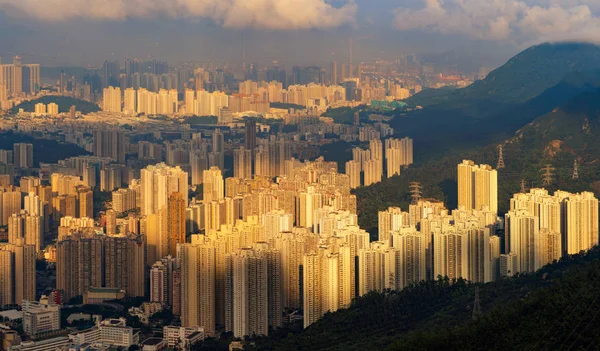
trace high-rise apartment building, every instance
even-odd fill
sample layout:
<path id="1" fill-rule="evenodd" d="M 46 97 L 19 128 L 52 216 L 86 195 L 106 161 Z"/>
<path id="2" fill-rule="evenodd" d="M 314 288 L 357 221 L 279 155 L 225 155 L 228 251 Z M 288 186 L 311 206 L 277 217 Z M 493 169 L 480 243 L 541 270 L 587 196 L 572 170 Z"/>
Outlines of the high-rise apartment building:
<path id="1" fill-rule="evenodd" d="M 32 215 L 23 210 L 21 212 L 12 214 L 8 220 L 8 225 L 9 243 L 13 244 L 17 243 L 19 239 L 24 239 L 26 245 L 32 245 L 36 248 L 36 252 L 40 252 L 44 246 L 43 229 L 43 219 L 38 215 Z"/>
<path id="2" fill-rule="evenodd" d="M 14 163 L 15 167 L 20 168 L 33 168 L 33 144 L 27 143 L 17 143 L 13 145 L 13 151 Z"/>
<path id="3" fill-rule="evenodd" d="M 463 207 L 467 210 L 473 209 L 476 210 L 481 210 L 485 207 L 493 213 L 497 213 L 498 205 L 498 200 L 497 171 L 492 169 L 490 165 L 483 165 L 477 166 L 472 161 L 464 160 L 458 167 L 458 204 L 459 208 Z"/>
<path id="4" fill-rule="evenodd" d="M 398 231 L 401 227 L 409 225 L 407 215 L 408 214 L 404 212 L 398 207 L 391 207 L 387 210 L 378 212 L 378 241 L 383 242 L 390 242 L 392 236 L 392 232 Z"/>
<path id="5" fill-rule="evenodd" d="M 216 262 L 215 255 L 215 248 L 209 244 L 203 243 L 197 244 L 187 244 L 181 245 L 178 253 L 180 262 L 181 272 L 181 322 L 183 327 L 204 327 L 206 335 L 213 335 L 215 331 L 215 266 Z"/>
<path id="6" fill-rule="evenodd" d="M 121 89 L 117 87 L 118 88 L 110 87 L 103 89 L 103 105 L 102 110 L 107 112 L 122 113 L 122 98 Z"/>
<path id="7" fill-rule="evenodd" d="M 82 294 L 92 287 L 106 287 L 117 288 L 125 290 L 127 295 L 132 297 L 145 296 L 145 259 L 146 249 L 144 236 L 133 235 L 106 236 L 93 233 L 85 234 L 76 232 L 58 241 L 57 246 L 57 289 L 61 290 L 66 300 Z"/>
<path id="8" fill-rule="evenodd" d="M 149 166 L 141 170 L 141 209 L 142 215 L 157 214 L 160 209 L 167 208 L 169 196 L 175 192 L 181 193 L 187 205 L 188 193 L 188 174 L 179 167 L 171 167 L 161 162 L 160 164 Z"/>
<path id="9" fill-rule="evenodd" d="M 350 188 L 353 189 L 360 187 L 361 183 L 361 166 L 359 161 L 356 161 L 352 160 L 345 163 L 345 174 L 348 175 L 350 184 Z"/>
<path id="10" fill-rule="evenodd" d="M 220 200 L 224 198 L 224 183 L 222 174 L 221 170 L 217 167 L 211 167 L 210 169 L 203 172 L 203 179 L 204 183 L 203 188 L 203 199 L 204 203 L 209 203 L 212 201 L 216 201 Z"/>
<path id="11" fill-rule="evenodd" d="M 256 138 L 257 131 L 257 127 L 256 120 L 254 119 L 248 119 L 245 124 L 245 145 L 246 149 L 250 150 L 253 152 L 257 145 Z"/>
<path id="12" fill-rule="evenodd" d="M 238 149 L 234 150 L 234 177 L 242 179 L 252 179 L 252 151 L 242 146 Z"/>
<path id="13" fill-rule="evenodd" d="M 24 239 L 19 239 L 13 244 L 0 244 L 0 306 L 16 304 L 20 304 L 26 300 L 35 300 L 36 296 L 36 270 L 35 266 L 36 256 L 36 250 L 34 245 L 26 245 Z"/>
<path id="14" fill-rule="evenodd" d="M 120 79 L 120 66 L 118 61 L 105 61 L 103 65 L 103 78 L 102 82 L 103 84 L 103 88 L 114 87 L 118 87 Z"/>
<path id="15" fill-rule="evenodd" d="M 186 243 L 186 201 L 181 193 L 175 192 L 169 196 L 168 219 L 169 223 L 168 228 L 168 250 L 170 256 L 177 256 L 177 246 Z"/>
<path id="16" fill-rule="evenodd" d="M 164 305 L 171 305 L 173 300 L 173 293 L 179 293 L 180 291 L 175 292 L 173 286 L 173 274 L 177 267 L 176 259 L 171 256 L 167 256 L 153 264 L 150 270 L 150 302 L 158 302 Z"/>
<path id="17" fill-rule="evenodd" d="M 128 146 L 126 137 L 123 132 L 115 130 L 93 130 L 94 148 L 94 156 L 111 158 L 121 164 L 125 164 L 125 158 Z"/>
<path id="18" fill-rule="evenodd" d="M 226 260 L 228 273 L 227 280 L 230 282 L 225 286 L 230 286 L 231 290 L 227 291 L 229 296 L 226 296 L 226 310 L 231 312 L 233 325 L 226 327 L 233 331 L 235 337 L 243 337 L 249 335 L 268 335 L 268 318 L 269 314 L 268 297 L 268 265 L 266 257 L 263 256 L 248 248 L 228 255 Z"/>

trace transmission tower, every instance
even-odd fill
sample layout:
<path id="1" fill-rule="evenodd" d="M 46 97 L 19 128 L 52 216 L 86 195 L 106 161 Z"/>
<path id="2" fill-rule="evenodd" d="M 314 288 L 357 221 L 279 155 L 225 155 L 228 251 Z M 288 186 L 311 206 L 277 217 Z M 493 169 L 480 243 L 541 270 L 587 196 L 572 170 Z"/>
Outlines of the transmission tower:
<path id="1" fill-rule="evenodd" d="M 500 169 L 505 168 L 505 166 L 503 156 L 503 147 L 504 146 L 500 145 L 498 147 L 498 160 L 497 167 L 495 168 Z"/>
<path id="2" fill-rule="evenodd" d="M 472 319 L 476 321 L 482 316 L 482 313 L 480 303 L 479 288 L 477 285 L 475 292 L 475 298 L 472 315 Z"/>
<path id="3" fill-rule="evenodd" d="M 575 180 L 579 178 L 578 171 L 578 163 L 576 159 L 574 162 L 572 178 L 573 179 Z"/>
<path id="4" fill-rule="evenodd" d="M 541 172 L 543 172 L 542 177 L 542 184 L 543 186 L 547 186 L 551 185 L 553 181 L 555 168 L 552 165 L 548 164 L 543 168 L 542 167 Z"/>
<path id="5" fill-rule="evenodd" d="M 411 194 L 412 201 L 410 202 L 413 204 L 417 204 L 422 198 L 422 187 L 420 183 L 418 182 L 411 182 L 409 185 L 409 191 Z"/>
<path id="6" fill-rule="evenodd" d="M 526 185 L 526 181 L 525 179 L 521 179 L 520 186 L 520 192 L 522 193 L 526 193 L 527 189 Z"/>

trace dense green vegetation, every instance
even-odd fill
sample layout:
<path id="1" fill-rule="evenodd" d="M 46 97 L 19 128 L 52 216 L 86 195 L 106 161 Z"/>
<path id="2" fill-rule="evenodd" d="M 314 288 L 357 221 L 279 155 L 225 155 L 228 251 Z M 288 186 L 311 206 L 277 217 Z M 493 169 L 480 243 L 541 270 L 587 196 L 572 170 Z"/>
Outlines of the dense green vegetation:
<path id="1" fill-rule="evenodd" d="M 534 98 L 557 84 L 570 72 L 600 70 L 600 47 L 592 44 L 582 43 L 562 43 L 556 44 L 544 43 L 527 49 L 512 58 L 504 65 L 490 73 L 486 78 L 463 89 L 449 90 L 434 97 L 429 93 L 416 95 L 407 101 L 409 104 L 427 106 L 444 105 L 445 108 L 456 107 L 463 109 L 467 112 L 474 112 L 473 117 L 482 112 L 491 112 L 490 106 L 484 106 L 492 102 L 502 104 L 515 104 L 523 103 Z"/>
<path id="2" fill-rule="evenodd" d="M 369 115 L 374 114 L 380 114 L 389 116 L 393 116 L 395 113 L 400 115 L 400 111 L 384 111 L 380 109 L 371 107 L 366 105 L 361 105 L 355 108 L 349 107 L 329 108 L 321 115 L 324 117 L 329 117 L 333 119 L 335 123 L 348 124 L 353 124 L 355 112 L 359 112 L 359 119 L 360 123 L 367 124 L 373 123 L 374 122 L 369 120 Z"/>
<path id="3" fill-rule="evenodd" d="M 284 109 L 292 109 L 301 110 L 306 109 L 306 106 L 299 105 L 297 104 L 287 103 L 271 102 L 270 105 L 271 108 Z"/>
<path id="4" fill-rule="evenodd" d="M 185 118 L 184 122 L 185 124 L 194 125 L 210 125 L 217 124 L 218 122 L 218 117 L 214 116 L 193 116 Z"/>
<path id="5" fill-rule="evenodd" d="M 34 138 L 28 135 L 8 131 L 0 133 L 0 149 L 5 149 L 12 150 L 15 143 L 33 143 L 33 154 L 34 166 L 37 167 L 40 162 L 47 163 L 55 163 L 60 160 L 70 157 L 89 154 L 90 153 L 76 145 L 68 143 L 61 142 L 54 140 Z"/>
<path id="6" fill-rule="evenodd" d="M 600 324 L 596 322 L 600 292 L 600 249 L 594 248 L 586 255 L 576 255 L 545 267 L 537 273 L 502 279 L 492 283 L 475 285 L 462 280 L 452 282 L 446 279 L 426 282 L 399 291 L 373 292 L 355 300 L 350 308 L 327 314 L 319 321 L 302 331 L 295 329 L 283 330 L 268 338 L 254 339 L 255 346 L 247 349 L 269 350 L 485 350 L 568 349 L 586 349 L 599 343 Z M 480 288 L 480 303 L 483 314 L 474 321 L 472 310 L 476 286 Z"/>
<path id="7" fill-rule="evenodd" d="M 72 105 L 76 106 L 76 110 L 81 112 L 84 114 L 95 112 L 97 112 L 101 110 L 99 106 L 95 104 L 86 101 L 64 96 L 45 96 L 38 99 L 27 101 L 15 106 L 12 110 L 13 113 L 17 113 L 21 108 L 26 112 L 35 112 L 35 105 L 38 103 L 48 104 L 51 103 L 57 103 L 60 113 L 69 112 Z"/>

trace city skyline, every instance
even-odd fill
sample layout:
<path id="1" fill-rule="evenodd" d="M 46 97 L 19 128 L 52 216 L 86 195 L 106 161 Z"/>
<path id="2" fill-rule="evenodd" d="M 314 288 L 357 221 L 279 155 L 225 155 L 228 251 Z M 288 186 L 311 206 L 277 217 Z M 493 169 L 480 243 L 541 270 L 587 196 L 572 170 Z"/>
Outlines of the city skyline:
<path id="1" fill-rule="evenodd" d="M 229 0 L 0 0 L 0 349 L 10 351 L 97 351 L 119 349 L 134 351 L 260 350 L 541 349 L 591 349 L 599 346 L 600 259 L 600 46 L 589 42 L 600 41 L 600 0 Z"/>

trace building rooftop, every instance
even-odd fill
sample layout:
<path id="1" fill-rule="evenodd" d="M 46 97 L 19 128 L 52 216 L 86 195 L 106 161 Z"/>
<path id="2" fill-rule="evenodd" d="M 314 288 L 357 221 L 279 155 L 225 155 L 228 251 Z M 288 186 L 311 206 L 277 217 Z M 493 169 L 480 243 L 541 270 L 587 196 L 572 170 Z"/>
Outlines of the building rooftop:
<path id="1" fill-rule="evenodd" d="M 23 319 L 23 313 L 22 311 L 14 310 L 6 310 L 8 311 L 4 311 L 0 312 L 0 319 L 8 318 L 10 320 L 14 320 Z"/>
<path id="2" fill-rule="evenodd" d="M 142 342 L 143 345 L 157 345 L 163 342 L 163 339 L 159 338 L 151 337 L 153 338 L 149 338 Z"/>
<path id="3" fill-rule="evenodd" d="M 90 287 L 88 290 L 88 292 L 107 293 L 115 293 L 124 292 L 122 289 L 109 287 Z"/>

